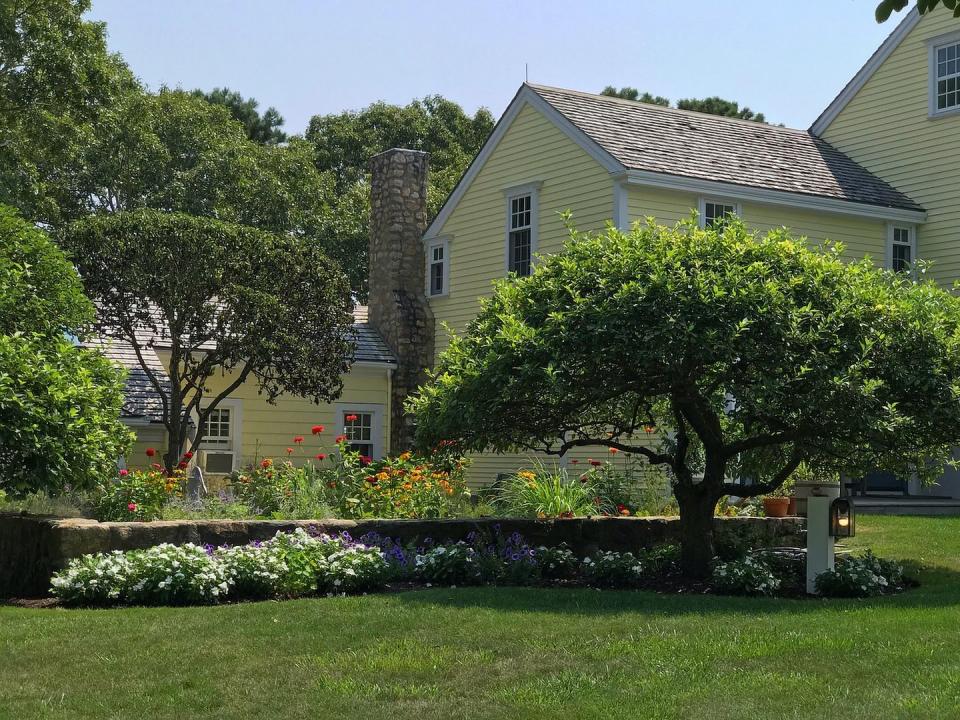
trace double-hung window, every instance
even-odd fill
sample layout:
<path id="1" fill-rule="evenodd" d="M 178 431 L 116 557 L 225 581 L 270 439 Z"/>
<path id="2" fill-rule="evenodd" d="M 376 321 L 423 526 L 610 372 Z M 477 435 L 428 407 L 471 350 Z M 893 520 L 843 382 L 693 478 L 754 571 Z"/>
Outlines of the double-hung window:
<path id="1" fill-rule="evenodd" d="M 533 269 L 533 259 L 537 249 L 538 233 L 539 188 L 541 183 L 536 182 L 506 190 L 506 271 L 521 276 L 529 276 Z"/>
<path id="2" fill-rule="evenodd" d="M 960 110 L 960 35 L 955 33 L 946 38 L 934 39 L 930 46 L 930 115 Z"/>
<path id="3" fill-rule="evenodd" d="M 384 406 L 380 404 L 362 403 L 338 403 L 335 410 L 337 419 L 348 444 L 351 449 L 366 457 L 377 459 L 384 455 L 384 429 L 383 418 Z"/>
<path id="4" fill-rule="evenodd" d="M 427 291 L 428 297 L 434 297 L 447 295 L 449 291 L 449 243 L 447 239 L 436 239 L 428 242 L 426 248 L 426 259 Z"/>
<path id="5" fill-rule="evenodd" d="M 720 227 L 732 217 L 738 217 L 740 213 L 738 204 L 732 202 L 705 198 L 700 198 L 699 217 L 701 227 L 705 228 Z"/>
<path id="6" fill-rule="evenodd" d="M 200 440 L 199 447 L 204 453 L 203 469 L 209 473 L 229 473 L 238 468 L 240 451 L 240 401 L 224 400 L 211 410 L 199 429 Z"/>
<path id="7" fill-rule="evenodd" d="M 888 228 L 888 255 L 887 267 L 896 272 L 908 274 L 912 272 L 913 265 L 916 260 L 916 245 L 915 230 L 912 226 L 908 226 L 891 224 Z"/>

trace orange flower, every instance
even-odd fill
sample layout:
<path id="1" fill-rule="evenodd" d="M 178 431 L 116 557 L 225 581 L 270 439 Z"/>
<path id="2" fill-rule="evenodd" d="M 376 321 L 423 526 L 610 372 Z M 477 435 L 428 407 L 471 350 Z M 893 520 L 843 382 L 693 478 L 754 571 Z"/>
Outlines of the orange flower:
<path id="1" fill-rule="evenodd" d="M 260 466 L 265 469 L 270 467 L 272 465 L 273 461 L 269 458 L 265 458 L 265 459 L 261 461 Z"/>
<path id="2" fill-rule="evenodd" d="M 619 451 L 619 449 L 614 447 L 610 447 L 609 450 L 610 454 L 617 454 Z"/>

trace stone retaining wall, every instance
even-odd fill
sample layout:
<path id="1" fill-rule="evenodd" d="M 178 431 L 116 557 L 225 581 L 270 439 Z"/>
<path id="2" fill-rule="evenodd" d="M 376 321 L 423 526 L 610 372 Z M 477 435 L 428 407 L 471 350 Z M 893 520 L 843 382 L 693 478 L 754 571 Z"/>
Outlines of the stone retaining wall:
<path id="1" fill-rule="evenodd" d="M 419 542 L 428 537 L 438 541 L 462 540 L 470 531 L 493 532 L 496 525 L 505 535 L 517 530 L 532 544 L 555 545 L 565 541 L 579 556 L 602 550 L 634 550 L 679 540 L 679 520 L 672 517 L 638 518 L 583 518 L 556 520 L 503 519 L 404 520 L 238 521 L 223 520 L 205 521 L 110 522 L 102 523 L 85 519 L 70 519 L 0 512 L 0 597 L 41 597 L 47 595 L 51 573 L 64 567 L 70 559 L 89 553 L 146 548 L 160 543 L 234 545 L 267 539 L 277 532 L 302 527 L 332 534 L 345 531 L 356 537 L 372 531 L 404 541 Z M 803 520 L 799 518 L 717 518 L 715 527 L 717 546 L 756 547 L 802 545 Z"/>

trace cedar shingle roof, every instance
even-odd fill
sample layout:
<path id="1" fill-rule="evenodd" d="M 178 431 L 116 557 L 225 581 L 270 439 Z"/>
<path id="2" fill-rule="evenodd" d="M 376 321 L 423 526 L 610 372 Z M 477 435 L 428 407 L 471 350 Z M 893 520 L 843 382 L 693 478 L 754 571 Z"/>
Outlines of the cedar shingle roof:
<path id="1" fill-rule="evenodd" d="M 864 168 L 822 139 L 804 130 L 798 130 L 539 85 L 530 85 L 531 89 L 628 169 L 822 197 L 901 209 L 923 211 L 921 206 Z"/>
<path id="2" fill-rule="evenodd" d="M 110 339 L 101 339 L 88 343 L 90 347 L 96 348 L 106 357 L 127 370 L 124 405 L 121 413 L 123 417 L 144 419 L 153 422 L 162 422 L 162 402 L 147 374 L 140 365 L 132 344 Z M 366 306 L 356 306 L 354 310 L 355 325 L 353 325 L 355 346 L 354 361 L 381 363 L 395 363 L 395 358 L 378 333 L 367 321 L 368 315 Z M 161 362 L 152 347 L 147 346 L 150 335 L 137 333 L 146 363 L 158 379 L 165 392 L 169 392 L 170 380 Z M 158 348 L 169 347 L 169 335 L 153 338 L 153 346 Z M 213 346 L 211 342 L 200 347 Z"/>

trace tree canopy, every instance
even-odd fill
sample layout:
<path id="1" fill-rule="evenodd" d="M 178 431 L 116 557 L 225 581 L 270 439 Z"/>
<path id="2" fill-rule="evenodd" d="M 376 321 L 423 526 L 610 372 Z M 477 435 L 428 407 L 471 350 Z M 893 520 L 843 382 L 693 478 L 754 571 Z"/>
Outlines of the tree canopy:
<path id="1" fill-rule="evenodd" d="M 883 0 L 878 5 L 875 12 L 875 16 L 878 23 L 882 23 L 889 19 L 892 13 L 901 11 L 910 4 L 910 0 Z M 953 13 L 954 17 L 960 18 L 960 2 L 957 0 L 916 0 L 916 6 L 921 14 L 925 14 L 933 10 L 941 4 Z"/>
<path id="2" fill-rule="evenodd" d="M 721 116 L 755 121 L 762 123 L 766 122 L 764 114 L 754 112 L 748 107 L 741 108 L 737 102 L 724 99 L 717 96 L 713 96 L 701 99 L 692 98 L 677 100 L 676 108 Z M 670 99 L 660 96 L 654 96 L 647 92 L 640 93 L 636 88 L 626 86 L 619 89 L 613 86 L 606 86 L 600 94 L 608 96 L 667 107 L 671 106 Z"/>
<path id="3" fill-rule="evenodd" d="M 281 392 L 324 403 L 338 398 L 352 355 L 352 302 L 346 277 L 316 243 L 287 233 L 269 233 L 208 218 L 142 209 L 134 211 L 92 216 L 70 225 L 63 237 L 90 296 L 99 307 L 95 325 L 99 335 L 132 344 L 149 379 L 163 399 L 164 424 L 169 438 L 166 467 L 173 470 L 186 448 L 188 418 L 197 417 L 200 427 L 214 407 L 250 378 L 272 402 Z M 165 338 L 169 345 L 169 389 L 164 386 L 142 354 L 152 344 L 150 338 Z M 210 391 L 209 378 L 224 371 L 232 371 L 229 385 L 218 392 Z"/>
<path id="4" fill-rule="evenodd" d="M 245 98 L 238 92 L 222 87 L 207 92 L 198 89 L 194 90 L 191 94 L 213 104 L 222 105 L 228 109 L 232 117 L 244 126 L 247 136 L 250 140 L 263 144 L 277 144 L 287 141 L 287 134 L 281 129 L 284 123 L 284 119 L 274 107 L 268 107 L 261 116 L 257 109 L 259 104 L 255 98 Z"/>
<path id="5" fill-rule="evenodd" d="M 703 575 L 712 556 L 712 514 L 722 495 L 748 496 L 767 493 L 779 487 L 803 461 L 813 470 L 857 474 L 876 468 L 934 478 L 960 439 L 960 301 L 931 281 L 919 282 L 874 268 L 868 260 L 846 263 L 840 245 L 813 251 L 781 229 L 754 237 L 737 221 L 704 231 L 687 221 L 673 229 L 649 224 L 624 233 L 611 228 L 600 234 L 574 233 L 562 252 L 544 259 L 530 278 L 503 280 L 462 337 L 454 338 L 440 359 L 431 381 L 410 405 L 416 416 L 418 441 L 426 446 L 445 438 L 469 450 L 536 450 L 560 455 L 574 447 L 595 445 L 634 453 L 668 469 L 681 512 L 684 563 L 689 573 Z M 644 427 L 662 427 L 662 445 L 650 446 Z"/>
<path id="6" fill-rule="evenodd" d="M 123 400 L 122 374 L 97 352 L 80 347 L 66 336 L 83 337 L 93 318 L 93 306 L 85 296 L 74 268 L 44 233 L 18 217 L 13 209 L 0 205 L 0 490 L 18 494 L 40 489 L 55 492 L 69 486 L 82 489 L 115 472 L 117 460 L 129 446 L 131 434 L 118 419 Z"/>

